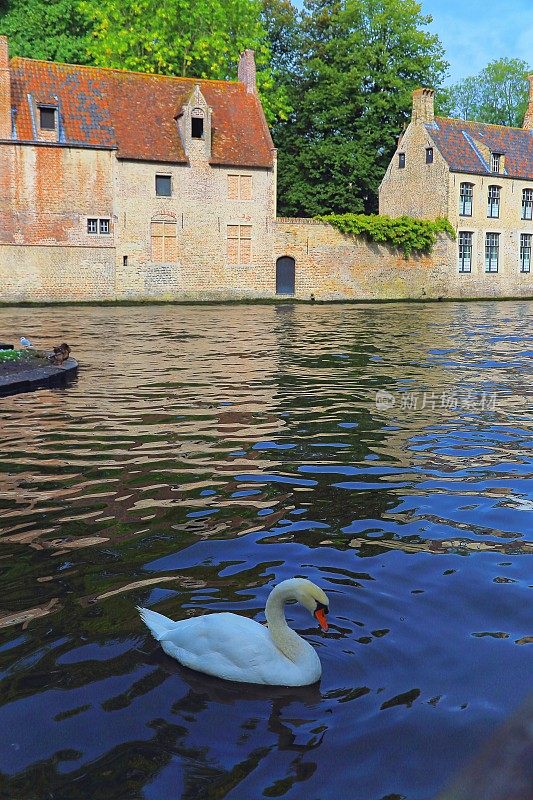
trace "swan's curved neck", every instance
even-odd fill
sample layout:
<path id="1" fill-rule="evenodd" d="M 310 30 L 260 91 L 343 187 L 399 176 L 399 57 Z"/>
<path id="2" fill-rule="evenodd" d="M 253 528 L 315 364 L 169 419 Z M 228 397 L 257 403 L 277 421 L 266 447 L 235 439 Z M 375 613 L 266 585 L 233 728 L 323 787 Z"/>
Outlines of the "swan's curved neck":
<path id="1" fill-rule="evenodd" d="M 265 615 L 268 623 L 268 627 L 270 635 L 275 644 L 287 658 L 295 662 L 302 651 L 306 647 L 307 643 L 293 630 L 287 624 L 285 616 L 284 607 L 287 601 L 291 599 L 295 599 L 293 594 L 289 588 L 279 586 L 274 588 L 268 598 L 265 609 Z"/>

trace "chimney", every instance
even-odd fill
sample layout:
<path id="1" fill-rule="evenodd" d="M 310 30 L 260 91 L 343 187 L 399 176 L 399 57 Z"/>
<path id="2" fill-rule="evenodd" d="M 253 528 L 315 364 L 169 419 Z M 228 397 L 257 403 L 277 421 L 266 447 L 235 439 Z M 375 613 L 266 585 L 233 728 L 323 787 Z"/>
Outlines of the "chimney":
<path id="1" fill-rule="evenodd" d="M 248 93 L 256 93 L 257 89 L 256 84 L 256 66 L 254 56 L 254 51 L 250 49 L 246 49 L 241 55 L 238 67 L 238 80 L 245 85 Z"/>
<path id="2" fill-rule="evenodd" d="M 413 123 L 432 123 L 434 120 L 434 90 L 427 88 L 420 88 L 413 91 L 412 120 Z"/>
<path id="3" fill-rule="evenodd" d="M 8 49 L 8 40 L 6 36 L 0 36 L 0 139 L 12 139 L 11 101 L 10 76 Z"/>
<path id="4" fill-rule="evenodd" d="M 524 119 L 523 126 L 524 129 L 533 130 L 533 74 L 529 74 L 527 78 L 529 82 L 529 94 L 528 105 Z"/>

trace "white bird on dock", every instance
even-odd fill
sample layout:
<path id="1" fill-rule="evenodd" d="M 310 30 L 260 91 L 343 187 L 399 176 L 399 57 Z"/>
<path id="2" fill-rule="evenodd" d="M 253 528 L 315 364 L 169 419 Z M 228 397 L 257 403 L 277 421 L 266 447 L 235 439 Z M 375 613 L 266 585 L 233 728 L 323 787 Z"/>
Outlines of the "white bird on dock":
<path id="1" fill-rule="evenodd" d="M 29 348 L 33 347 L 32 343 L 26 337 L 22 336 L 21 338 L 20 336 L 20 344 L 24 347 L 29 347 Z"/>

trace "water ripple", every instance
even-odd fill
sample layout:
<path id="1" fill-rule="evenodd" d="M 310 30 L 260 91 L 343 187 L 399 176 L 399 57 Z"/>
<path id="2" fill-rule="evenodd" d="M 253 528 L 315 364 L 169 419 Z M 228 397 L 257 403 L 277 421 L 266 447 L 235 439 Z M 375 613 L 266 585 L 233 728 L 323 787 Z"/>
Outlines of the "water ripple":
<path id="1" fill-rule="evenodd" d="M 81 365 L 72 386 L 3 399 L 0 462 L 0 570 L 2 593 L 0 616 L 1 725 L 6 734 L 0 758 L 0 784 L 7 797 L 22 800 L 140 799 L 144 800 L 272 797 L 368 800 L 389 797 L 432 798 L 522 698 L 530 687 L 532 629 L 530 612 L 533 488 L 531 359 L 533 310 L 531 302 L 368 306 L 156 306 L 121 308 L 0 309 L 5 335 L 28 335 L 41 347 L 66 339 Z M 288 620 L 315 645 L 324 667 L 321 685 L 300 689 L 235 686 L 188 671 L 163 655 L 139 620 L 134 605 L 147 605 L 177 619 L 214 610 L 232 610 L 263 620 L 265 600 L 274 582 L 301 574 L 325 587 L 331 602 L 331 627 L 324 636 L 301 607 L 289 606 Z"/>

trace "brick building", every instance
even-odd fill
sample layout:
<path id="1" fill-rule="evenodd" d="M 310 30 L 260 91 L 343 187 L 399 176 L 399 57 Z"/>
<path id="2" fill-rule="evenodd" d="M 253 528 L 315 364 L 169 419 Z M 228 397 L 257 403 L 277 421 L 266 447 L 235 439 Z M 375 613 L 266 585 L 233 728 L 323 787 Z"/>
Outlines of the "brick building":
<path id="1" fill-rule="evenodd" d="M 531 261 L 533 238 L 533 78 L 532 74 L 528 109 L 521 129 L 434 116 L 434 92 L 428 89 L 417 89 L 413 95 L 412 119 L 402 137 L 380 187 L 380 213 L 393 216 L 406 215 L 425 218 L 447 217 L 458 233 L 450 263 L 455 274 L 453 295 L 533 295 L 533 279 Z"/>
<path id="2" fill-rule="evenodd" d="M 0 37 L 0 299 L 30 300 L 201 297 L 261 295 L 275 290 L 275 270 L 273 263 L 276 184 L 276 154 L 256 90 L 253 51 L 244 51 L 239 66 L 239 81 L 231 82 L 168 77 L 15 58 L 9 62 L 7 37 Z"/>
<path id="3" fill-rule="evenodd" d="M 313 220 L 276 218 L 276 154 L 256 89 L 253 51 L 246 50 L 240 59 L 237 82 L 187 79 L 8 57 L 8 40 L 0 35 L 0 301 L 180 300 L 294 297 L 305 299 L 390 299 L 448 297 L 533 296 L 530 260 L 533 225 L 533 91 L 523 131 L 433 117 L 433 92 L 419 89 L 414 96 L 413 117 L 379 190 L 381 211 L 392 215 L 447 216 L 459 232 L 457 243 L 442 235 L 432 254 L 405 259 L 401 252 L 340 233 L 331 226 Z"/>

